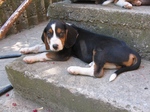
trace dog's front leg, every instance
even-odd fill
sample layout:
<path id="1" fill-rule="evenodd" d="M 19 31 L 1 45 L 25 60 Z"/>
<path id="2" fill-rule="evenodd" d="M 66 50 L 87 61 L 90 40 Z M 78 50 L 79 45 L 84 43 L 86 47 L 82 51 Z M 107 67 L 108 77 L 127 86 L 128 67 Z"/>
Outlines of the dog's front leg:
<path id="1" fill-rule="evenodd" d="M 45 45 L 35 45 L 35 46 L 27 48 L 23 48 L 19 51 L 24 54 L 32 53 L 36 53 L 41 52 L 45 50 L 46 50 L 45 47 Z"/>
<path id="2" fill-rule="evenodd" d="M 42 54 L 38 54 L 33 56 L 27 56 L 23 58 L 23 61 L 30 64 L 35 62 L 42 61 L 50 60 L 52 59 L 47 57 L 47 53 L 40 53 Z"/>

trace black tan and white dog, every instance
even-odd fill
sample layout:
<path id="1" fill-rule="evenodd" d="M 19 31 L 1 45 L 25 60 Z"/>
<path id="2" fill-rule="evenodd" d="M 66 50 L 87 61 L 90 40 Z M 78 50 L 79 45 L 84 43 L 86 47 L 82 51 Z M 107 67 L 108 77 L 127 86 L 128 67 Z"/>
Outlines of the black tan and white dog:
<path id="1" fill-rule="evenodd" d="M 42 39 L 44 43 L 43 45 L 38 45 L 28 48 L 23 48 L 21 49 L 21 53 L 37 53 L 46 50 L 50 50 L 50 52 L 40 53 L 42 54 L 37 54 L 33 56 L 25 56 L 23 60 L 27 63 L 33 63 L 39 61 L 53 60 L 60 61 L 64 61 L 69 59 L 69 57 L 74 56 L 85 62 L 89 63 L 92 62 L 89 67 L 70 66 L 67 70 L 70 74 L 79 75 L 79 74 L 84 75 L 94 76 L 98 78 L 101 78 L 104 74 L 104 69 L 117 69 L 117 71 L 111 75 L 109 81 L 113 81 L 118 75 L 124 72 L 134 70 L 139 68 L 141 62 L 141 58 L 138 53 L 128 47 L 124 42 L 112 37 L 110 37 L 98 34 L 85 30 L 74 25 L 60 21 L 52 21 L 54 22 L 49 22 L 47 26 L 45 28 L 42 35 Z"/>

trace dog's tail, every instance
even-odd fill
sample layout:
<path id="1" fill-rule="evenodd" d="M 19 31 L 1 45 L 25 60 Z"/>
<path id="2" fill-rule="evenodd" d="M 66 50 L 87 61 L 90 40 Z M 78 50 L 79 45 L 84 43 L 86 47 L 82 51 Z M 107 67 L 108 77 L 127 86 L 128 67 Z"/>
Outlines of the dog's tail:
<path id="1" fill-rule="evenodd" d="M 133 62 L 131 66 L 125 66 L 119 69 L 114 73 L 110 76 L 109 80 L 110 82 L 116 79 L 116 77 L 120 74 L 124 72 L 138 69 L 141 63 L 141 58 L 138 53 L 133 54 L 134 57 L 132 58 L 133 60 Z"/>
<path id="2" fill-rule="evenodd" d="M 107 5 L 113 2 L 115 0 L 108 0 L 104 2 L 103 1 L 102 5 Z"/>

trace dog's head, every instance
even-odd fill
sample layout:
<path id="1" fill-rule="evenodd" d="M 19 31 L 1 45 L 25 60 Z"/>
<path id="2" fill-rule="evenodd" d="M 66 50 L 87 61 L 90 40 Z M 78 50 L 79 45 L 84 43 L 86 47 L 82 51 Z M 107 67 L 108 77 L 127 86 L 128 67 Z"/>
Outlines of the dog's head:
<path id="1" fill-rule="evenodd" d="M 69 48 L 73 46 L 75 42 L 78 35 L 78 33 L 71 25 L 61 21 L 55 21 L 53 22 L 49 22 L 47 26 L 45 28 L 42 35 L 42 39 L 45 44 L 46 48 L 46 50 L 56 51 L 60 51 L 63 50 L 64 46 L 65 48 Z"/>

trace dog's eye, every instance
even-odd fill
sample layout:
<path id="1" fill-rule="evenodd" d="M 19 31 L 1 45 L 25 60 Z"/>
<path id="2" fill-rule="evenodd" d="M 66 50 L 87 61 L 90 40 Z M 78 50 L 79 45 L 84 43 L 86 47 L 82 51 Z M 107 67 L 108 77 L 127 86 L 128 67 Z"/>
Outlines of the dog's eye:
<path id="1" fill-rule="evenodd" d="M 48 37 L 52 37 L 53 34 L 51 32 L 47 32 Z"/>
<path id="2" fill-rule="evenodd" d="M 63 37 L 65 33 L 64 32 L 60 32 L 59 35 L 61 37 Z"/>

